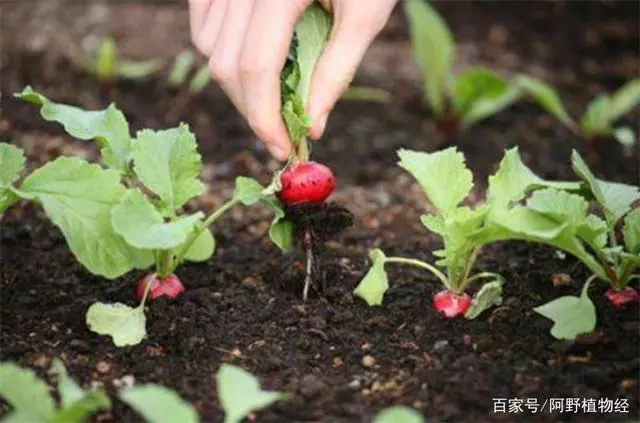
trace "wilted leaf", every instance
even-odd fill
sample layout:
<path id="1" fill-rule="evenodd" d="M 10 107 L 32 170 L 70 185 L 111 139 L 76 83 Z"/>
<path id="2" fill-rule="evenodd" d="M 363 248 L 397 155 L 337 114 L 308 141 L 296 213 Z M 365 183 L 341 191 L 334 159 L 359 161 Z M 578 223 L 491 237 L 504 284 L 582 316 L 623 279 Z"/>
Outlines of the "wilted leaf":
<path id="1" fill-rule="evenodd" d="M 143 307 L 141 306 L 133 308 L 120 303 L 107 304 L 98 302 L 91 305 L 86 314 L 86 324 L 90 330 L 99 334 L 111 336 L 115 345 L 119 347 L 139 344 L 146 335 L 146 319 Z"/>

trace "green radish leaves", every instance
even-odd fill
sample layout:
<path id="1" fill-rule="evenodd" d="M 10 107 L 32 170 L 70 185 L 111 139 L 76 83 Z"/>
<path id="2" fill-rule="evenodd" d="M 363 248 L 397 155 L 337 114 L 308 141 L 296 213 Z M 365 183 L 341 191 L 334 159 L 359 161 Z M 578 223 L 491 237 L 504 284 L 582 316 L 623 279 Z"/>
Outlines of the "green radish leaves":
<path id="1" fill-rule="evenodd" d="M 372 423 L 424 423 L 425 421 L 422 415 L 412 408 L 402 405 L 397 405 L 386 408 L 376 415 Z"/>
<path id="2" fill-rule="evenodd" d="M 5 143 L 0 143 L 0 215 L 5 210 L 16 202 L 19 198 L 10 188 L 12 183 L 18 179 L 24 167 L 25 161 L 24 152 L 20 149 L 12 145 Z"/>
<path id="3" fill-rule="evenodd" d="M 388 277 L 384 267 L 386 257 L 383 251 L 378 248 L 369 252 L 369 258 L 372 262 L 372 266 L 353 292 L 357 296 L 361 298 L 370 306 L 377 305 L 381 305 L 383 300 L 384 294 L 389 287 Z"/>
<path id="4" fill-rule="evenodd" d="M 138 413 L 143 416 L 146 422 L 151 423 L 180 422 L 181 423 L 198 423 L 200 420 L 194 408 L 173 391 L 160 385 L 150 384 L 125 388 L 119 392 L 119 398 Z"/>
<path id="5" fill-rule="evenodd" d="M 555 117 L 568 128 L 576 128 L 576 124 L 567 111 L 558 94 L 552 86 L 538 79 L 525 75 L 518 75 L 513 82 L 528 95 L 543 109 Z"/>
<path id="6" fill-rule="evenodd" d="M 111 336 L 115 345 L 119 347 L 131 345 L 135 345 L 141 342 L 146 335 L 146 317 L 144 313 L 144 303 L 137 307 L 133 308 L 121 303 L 116 303 L 110 304 L 97 302 L 91 305 L 86 314 L 86 321 L 87 325 L 90 330 L 99 334 Z"/>

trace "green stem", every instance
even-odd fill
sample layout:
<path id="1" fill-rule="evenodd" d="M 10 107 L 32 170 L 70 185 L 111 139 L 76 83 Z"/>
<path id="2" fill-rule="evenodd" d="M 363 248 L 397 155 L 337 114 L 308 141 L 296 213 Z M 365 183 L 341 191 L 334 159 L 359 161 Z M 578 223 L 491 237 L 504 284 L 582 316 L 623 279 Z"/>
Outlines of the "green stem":
<path id="1" fill-rule="evenodd" d="M 184 257 L 189 250 L 203 231 L 211 225 L 227 211 L 240 202 L 236 199 L 231 199 L 225 203 L 210 215 L 209 215 L 205 221 L 200 224 L 198 229 L 194 231 L 183 245 L 183 246 L 175 256 L 172 264 L 173 268 L 172 271 L 183 262 Z"/>
<path id="2" fill-rule="evenodd" d="M 304 162 L 309 161 L 310 155 L 310 151 L 308 141 L 306 137 L 303 137 L 299 142 L 296 149 L 295 162 Z"/>
<path id="3" fill-rule="evenodd" d="M 585 283 L 581 291 L 581 297 L 587 296 L 587 293 L 590 286 L 593 281 L 599 277 L 598 275 L 594 274 L 589 277 Z"/>
<path id="4" fill-rule="evenodd" d="M 474 249 L 470 255 L 466 265 L 464 275 L 462 281 L 465 286 L 469 283 L 464 281 L 468 281 L 469 275 L 476 260 L 481 251 L 482 248 L 479 246 L 475 248 Z"/>
<path id="5" fill-rule="evenodd" d="M 434 266 L 430 264 L 420 260 L 416 259 L 412 259 L 400 257 L 385 257 L 385 263 L 395 263 L 411 265 L 417 267 L 425 269 L 429 271 L 435 276 L 449 289 L 451 289 L 448 278 L 438 269 Z"/>
<path id="6" fill-rule="evenodd" d="M 504 279 L 501 275 L 496 273 L 490 272 L 480 272 L 482 273 L 478 273 L 473 276 L 464 280 L 464 288 L 470 284 L 472 282 L 478 279 L 485 278 L 495 278 L 501 280 L 499 281 L 503 281 Z"/>

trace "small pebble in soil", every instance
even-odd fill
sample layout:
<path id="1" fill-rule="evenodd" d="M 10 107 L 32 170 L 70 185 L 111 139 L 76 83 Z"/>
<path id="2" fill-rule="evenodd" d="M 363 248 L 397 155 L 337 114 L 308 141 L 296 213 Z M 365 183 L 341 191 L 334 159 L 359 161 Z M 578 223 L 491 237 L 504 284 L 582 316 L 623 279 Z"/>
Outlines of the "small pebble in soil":
<path id="1" fill-rule="evenodd" d="M 570 285 L 571 281 L 571 279 L 570 275 L 563 273 L 554 273 L 552 276 L 552 282 L 554 287 L 564 287 Z"/>
<path id="2" fill-rule="evenodd" d="M 450 349 L 449 341 L 447 340 L 439 340 L 434 343 L 434 352 L 439 353 L 443 353 Z"/>
<path id="3" fill-rule="evenodd" d="M 373 356 L 369 355 L 365 355 L 362 359 L 362 365 L 367 368 L 370 368 L 374 366 L 376 362 L 375 358 Z"/>
<path id="4" fill-rule="evenodd" d="M 351 381 L 348 386 L 352 389 L 358 389 L 361 387 L 361 383 L 360 380 L 356 379 L 352 381 Z"/>
<path id="5" fill-rule="evenodd" d="M 111 368 L 111 365 L 108 363 L 104 361 L 99 361 L 96 365 L 96 369 L 98 373 L 103 374 L 105 374 L 109 372 Z"/>
<path id="6" fill-rule="evenodd" d="M 125 375 L 120 378 L 118 378 L 114 379 L 112 383 L 114 387 L 119 388 L 126 387 L 130 387 L 134 386 L 135 382 L 135 377 L 132 375 Z"/>

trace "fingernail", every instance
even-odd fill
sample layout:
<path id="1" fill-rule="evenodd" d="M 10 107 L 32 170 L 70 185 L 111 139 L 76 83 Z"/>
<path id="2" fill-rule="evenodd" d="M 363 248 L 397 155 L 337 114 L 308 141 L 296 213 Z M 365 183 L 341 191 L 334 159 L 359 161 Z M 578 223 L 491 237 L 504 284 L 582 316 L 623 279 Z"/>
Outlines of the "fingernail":
<path id="1" fill-rule="evenodd" d="M 268 150 L 271 154 L 273 156 L 280 160 L 284 160 L 287 158 L 287 154 L 281 146 L 272 144 L 266 145 Z"/>

